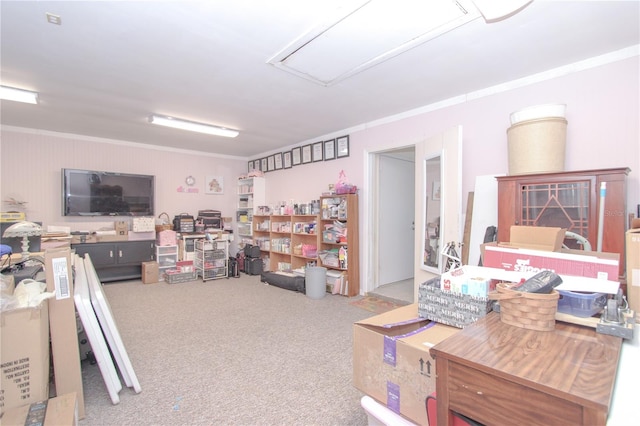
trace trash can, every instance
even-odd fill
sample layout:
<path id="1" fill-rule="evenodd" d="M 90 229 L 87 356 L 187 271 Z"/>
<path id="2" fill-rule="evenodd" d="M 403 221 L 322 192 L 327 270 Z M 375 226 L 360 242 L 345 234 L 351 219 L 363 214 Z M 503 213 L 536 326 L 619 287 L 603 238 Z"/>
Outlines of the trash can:
<path id="1" fill-rule="evenodd" d="M 307 267 L 305 273 L 305 284 L 306 294 L 309 298 L 314 299 L 320 299 L 324 297 L 326 293 L 326 275 L 327 269 L 323 267 Z"/>

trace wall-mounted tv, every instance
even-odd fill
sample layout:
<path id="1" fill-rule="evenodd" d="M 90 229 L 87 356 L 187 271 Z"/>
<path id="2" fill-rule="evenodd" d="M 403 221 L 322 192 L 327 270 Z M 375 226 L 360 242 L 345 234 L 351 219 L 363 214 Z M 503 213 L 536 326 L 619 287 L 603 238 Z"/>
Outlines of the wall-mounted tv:
<path id="1" fill-rule="evenodd" d="M 154 216 L 154 194 L 155 180 L 154 176 L 111 172 L 71 169 L 62 169 L 62 207 L 64 216 Z"/>

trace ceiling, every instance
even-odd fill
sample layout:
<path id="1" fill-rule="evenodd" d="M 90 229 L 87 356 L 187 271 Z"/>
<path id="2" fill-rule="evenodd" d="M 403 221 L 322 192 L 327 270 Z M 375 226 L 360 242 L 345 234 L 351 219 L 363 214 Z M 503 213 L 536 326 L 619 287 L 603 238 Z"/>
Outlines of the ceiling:
<path id="1" fill-rule="evenodd" d="M 339 8 L 365 2 L 354 0 L 262 1 L 258 0 L 160 1 L 1 1 L 1 84 L 40 92 L 38 106 L 2 100 L 0 118 L 3 125 L 31 128 L 247 158 L 289 146 L 346 133 L 350 128 L 494 85 L 640 44 L 640 1 L 535 1 L 506 19 L 487 23 L 468 0 L 459 0 L 466 7 L 470 21 L 453 30 L 434 33 L 437 37 L 328 84 L 320 84 L 267 63 L 301 37 L 319 27 Z M 382 27 L 369 26 L 350 35 L 362 46 L 358 49 L 340 41 L 312 58 L 318 64 L 347 60 L 362 49 L 378 48 Z M 147 118 L 153 113 L 239 129 L 240 136 L 230 139 L 150 125 Z M 61 25 L 48 23 L 46 13 L 59 16 Z M 387 22 L 406 22 L 397 16 L 389 16 Z M 399 8 L 404 2 L 393 2 Z"/>

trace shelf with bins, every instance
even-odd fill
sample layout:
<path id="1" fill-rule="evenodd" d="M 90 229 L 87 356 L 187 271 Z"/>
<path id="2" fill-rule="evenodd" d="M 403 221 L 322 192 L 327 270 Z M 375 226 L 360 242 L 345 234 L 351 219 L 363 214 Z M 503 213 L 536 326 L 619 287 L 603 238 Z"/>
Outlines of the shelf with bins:
<path id="1" fill-rule="evenodd" d="M 156 246 L 156 260 L 158 264 L 159 270 L 159 280 L 164 281 L 165 272 L 168 270 L 175 269 L 177 266 L 179 256 L 179 252 L 178 245 L 169 245 L 165 246 Z"/>
<path id="2" fill-rule="evenodd" d="M 245 244 L 253 242 L 253 219 L 256 207 L 265 205 L 265 182 L 264 177 L 245 177 L 238 179 L 237 194 L 236 220 L 237 224 L 237 234 L 239 238 L 239 247 L 242 248 Z"/>
<path id="3" fill-rule="evenodd" d="M 228 241 L 224 240 L 216 240 L 210 241 L 206 239 L 196 240 L 195 251 L 196 249 L 195 261 L 195 265 L 197 273 L 204 281 L 228 277 Z"/>
<path id="4" fill-rule="evenodd" d="M 292 251 L 291 260 L 291 266 L 293 270 L 311 266 L 317 265 L 318 240 L 318 215 L 293 215 L 291 218 L 292 227 L 291 238 Z"/>
<path id="5" fill-rule="evenodd" d="M 337 281 L 338 293 L 348 296 L 354 296 L 359 294 L 359 241 L 358 218 L 358 201 L 357 194 L 343 194 L 339 195 L 324 196 L 320 198 L 321 207 L 319 237 L 320 244 L 319 251 L 319 266 L 327 267 L 327 276 L 338 277 Z"/>
<path id="6" fill-rule="evenodd" d="M 287 215 L 271 215 L 270 218 L 270 271 L 282 271 L 291 269 L 291 256 L 292 252 L 291 241 L 291 216 Z"/>

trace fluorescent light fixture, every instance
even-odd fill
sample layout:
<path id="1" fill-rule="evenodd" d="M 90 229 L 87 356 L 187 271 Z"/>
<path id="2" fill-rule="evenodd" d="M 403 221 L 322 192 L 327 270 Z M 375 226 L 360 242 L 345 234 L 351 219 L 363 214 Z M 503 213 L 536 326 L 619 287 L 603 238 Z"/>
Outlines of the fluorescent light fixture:
<path id="1" fill-rule="evenodd" d="M 238 136 L 239 131 L 232 129 L 196 122 L 169 117 L 153 115 L 148 118 L 150 123 L 179 129 L 226 137 L 230 137 L 232 138 Z"/>
<path id="2" fill-rule="evenodd" d="M 4 86 L 0 86 L 0 99 L 33 104 L 38 104 L 38 93 L 36 92 Z"/>

